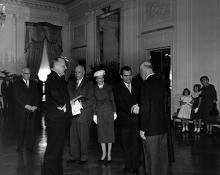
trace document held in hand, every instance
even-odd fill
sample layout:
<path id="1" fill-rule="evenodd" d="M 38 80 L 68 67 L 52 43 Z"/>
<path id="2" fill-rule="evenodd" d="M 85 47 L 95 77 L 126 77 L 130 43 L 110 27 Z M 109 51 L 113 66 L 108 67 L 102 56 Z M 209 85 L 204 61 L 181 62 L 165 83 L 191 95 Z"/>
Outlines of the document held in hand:
<path id="1" fill-rule="evenodd" d="M 74 116 L 79 114 L 82 112 L 80 110 L 82 109 L 82 105 L 81 104 L 78 100 L 74 101 L 73 100 L 69 103 L 71 103 L 71 108 L 73 117 Z"/>

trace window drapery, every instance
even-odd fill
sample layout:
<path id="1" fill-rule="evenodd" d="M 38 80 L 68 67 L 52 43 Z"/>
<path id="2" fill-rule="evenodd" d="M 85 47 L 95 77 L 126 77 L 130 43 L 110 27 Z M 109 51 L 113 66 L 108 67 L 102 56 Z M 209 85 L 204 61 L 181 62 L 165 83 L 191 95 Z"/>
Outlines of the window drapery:
<path id="1" fill-rule="evenodd" d="M 44 44 L 44 40 L 47 40 L 47 49 L 48 57 L 50 65 L 51 65 L 51 61 L 54 57 L 59 56 L 61 55 L 62 51 L 62 35 L 61 30 L 62 32 L 62 27 L 60 26 L 56 26 L 49 23 L 43 22 L 38 23 L 26 22 L 26 27 L 25 48 L 25 54 L 27 62 L 27 66 L 31 69 L 31 74 L 32 76 L 37 75 L 38 71 L 39 71 L 42 59 L 43 50 Z"/>

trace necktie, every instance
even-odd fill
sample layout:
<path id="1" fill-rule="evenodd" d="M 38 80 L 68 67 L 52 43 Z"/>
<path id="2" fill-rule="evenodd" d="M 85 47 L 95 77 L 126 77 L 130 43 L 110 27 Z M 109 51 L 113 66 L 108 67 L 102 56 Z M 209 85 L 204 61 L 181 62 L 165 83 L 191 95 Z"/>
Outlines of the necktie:
<path id="1" fill-rule="evenodd" d="M 28 80 L 25 80 L 25 81 L 27 88 L 29 87 L 28 82 Z"/>
<path id="2" fill-rule="evenodd" d="M 76 85 L 77 89 L 79 86 L 79 80 L 77 80 Z"/>
<path id="3" fill-rule="evenodd" d="M 127 86 L 130 93 L 131 93 L 131 84 L 128 84 Z"/>

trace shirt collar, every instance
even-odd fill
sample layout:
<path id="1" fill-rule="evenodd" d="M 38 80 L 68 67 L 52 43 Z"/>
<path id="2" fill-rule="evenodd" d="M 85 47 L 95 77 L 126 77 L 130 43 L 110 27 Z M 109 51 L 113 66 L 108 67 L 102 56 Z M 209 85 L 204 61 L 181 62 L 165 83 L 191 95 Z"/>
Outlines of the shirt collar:
<path id="1" fill-rule="evenodd" d="M 148 75 L 145 80 L 147 80 L 150 76 L 155 74 L 156 73 L 152 73 Z"/>
<path id="2" fill-rule="evenodd" d="M 128 84 L 129 83 L 123 82 L 127 88 L 129 85 L 130 84 L 131 86 L 131 83 Z"/>

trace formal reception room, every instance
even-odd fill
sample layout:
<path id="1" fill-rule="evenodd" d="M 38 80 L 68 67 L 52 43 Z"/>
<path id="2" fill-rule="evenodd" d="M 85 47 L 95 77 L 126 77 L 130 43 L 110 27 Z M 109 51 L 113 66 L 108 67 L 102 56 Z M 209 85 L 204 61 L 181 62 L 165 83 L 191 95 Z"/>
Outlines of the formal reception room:
<path id="1" fill-rule="evenodd" d="M 125 174 L 152 175 L 220 175 L 220 169 L 220 17 L 220 0 L 215 0 L 0 0 L 0 157 L 0 175 L 121 175 Z"/>

